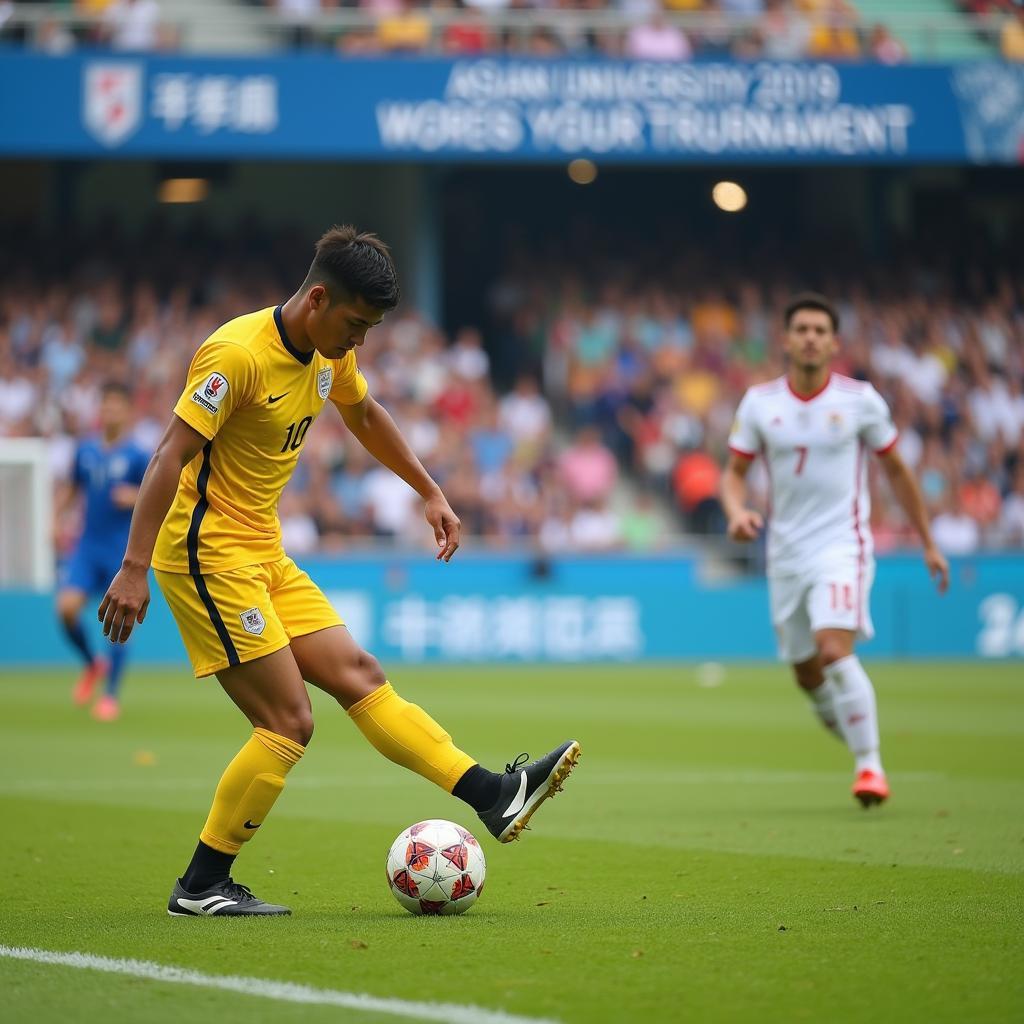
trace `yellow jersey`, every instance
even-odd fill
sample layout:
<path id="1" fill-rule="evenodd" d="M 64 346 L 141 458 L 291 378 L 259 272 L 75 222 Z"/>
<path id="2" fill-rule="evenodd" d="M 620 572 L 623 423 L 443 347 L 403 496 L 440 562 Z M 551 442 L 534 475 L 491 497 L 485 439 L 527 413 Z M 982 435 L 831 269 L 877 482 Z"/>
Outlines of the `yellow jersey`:
<path id="1" fill-rule="evenodd" d="M 354 350 L 339 359 L 328 359 L 315 350 L 307 354 L 296 349 L 286 335 L 279 306 L 241 316 L 220 327 L 198 349 L 189 368 L 187 384 L 173 412 L 209 440 L 202 450 L 183 470 L 173 504 L 158 535 L 152 563 L 158 570 L 193 574 L 223 572 L 244 566 L 273 562 L 284 557 L 277 507 L 280 496 L 294 470 L 308 430 L 328 399 L 340 406 L 358 404 L 367 395 L 367 384 L 357 365 Z"/>

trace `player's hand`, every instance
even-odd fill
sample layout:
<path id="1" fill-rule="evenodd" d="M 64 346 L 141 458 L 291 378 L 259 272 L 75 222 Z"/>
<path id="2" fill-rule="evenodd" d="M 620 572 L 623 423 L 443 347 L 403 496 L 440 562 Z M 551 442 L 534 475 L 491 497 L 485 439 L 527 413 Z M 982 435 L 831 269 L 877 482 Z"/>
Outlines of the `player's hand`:
<path id="1" fill-rule="evenodd" d="M 947 592 L 949 584 L 949 564 L 945 556 L 933 545 L 925 548 L 923 558 L 930 574 L 935 581 L 940 595 Z"/>
<path id="2" fill-rule="evenodd" d="M 749 509 L 744 509 L 729 519 L 727 527 L 728 536 L 734 541 L 747 542 L 755 540 L 763 526 L 763 518 L 760 513 Z"/>
<path id="3" fill-rule="evenodd" d="M 114 643 L 126 643 L 136 623 L 143 623 L 150 601 L 147 574 L 144 570 L 123 566 L 111 583 L 99 607 L 98 616 L 103 625 L 103 634 Z"/>
<path id="4" fill-rule="evenodd" d="M 426 520 L 434 530 L 435 539 L 439 549 L 436 559 L 449 562 L 459 547 L 460 539 L 461 523 L 442 494 L 427 500 L 424 511 Z"/>

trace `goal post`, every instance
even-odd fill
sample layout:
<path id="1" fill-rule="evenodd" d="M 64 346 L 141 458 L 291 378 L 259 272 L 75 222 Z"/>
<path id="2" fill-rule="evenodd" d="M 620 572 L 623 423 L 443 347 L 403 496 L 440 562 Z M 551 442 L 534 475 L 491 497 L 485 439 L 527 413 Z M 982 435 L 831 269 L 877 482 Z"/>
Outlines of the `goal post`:
<path id="1" fill-rule="evenodd" d="M 51 589 L 54 583 L 53 518 L 53 485 L 48 446 L 46 440 L 35 438 L 0 438 L 0 587 L 29 587 L 41 590 Z"/>

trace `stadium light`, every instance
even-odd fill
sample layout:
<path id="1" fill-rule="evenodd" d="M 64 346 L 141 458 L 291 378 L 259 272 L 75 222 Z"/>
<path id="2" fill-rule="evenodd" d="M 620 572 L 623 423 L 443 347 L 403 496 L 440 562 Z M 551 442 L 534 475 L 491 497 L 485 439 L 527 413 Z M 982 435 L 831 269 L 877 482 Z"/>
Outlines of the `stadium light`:
<path id="1" fill-rule="evenodd" d="M 598 173 L 597 168 L 594 162 L 585 158 L 578 158 L 571 161 L 568 165 L 567 172 L 570 179 L 575 183 L 581 185 L 587 185 L 593 182 L 596 178 Z"/>
<path id="2" fill-rule="evenodd" d="M 204 178 L 169 178 L 160 182 L 158 189 L 158 201 L 162 203 L 194 203 L 203 201 L 209 193 L 209 181 Z"/>
<path id="3" fill-rule="evenodd" d="M 739 184 L 729 181 L 720 181 L 712 188 L 712 198 L 716 206 L 725 212 L 732 213 L 741 211 L 747 205 L 748 199 L 746 191 Z"/>

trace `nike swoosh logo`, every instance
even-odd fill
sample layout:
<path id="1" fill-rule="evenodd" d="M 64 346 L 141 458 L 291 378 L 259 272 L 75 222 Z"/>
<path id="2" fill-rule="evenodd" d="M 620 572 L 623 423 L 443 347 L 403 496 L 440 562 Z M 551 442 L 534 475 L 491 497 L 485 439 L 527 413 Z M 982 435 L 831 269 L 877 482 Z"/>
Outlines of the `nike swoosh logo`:
<path id="1" fill-rule="evenodd" d="M 243 826 L 247 829 L 252 830 L 258 829 L 262 823 L 256 824 L 251 823 L 251 820 L 246 820 Z"/>
<path id="2" fill-rule="evenodd" d="M 515 797 L 503 815 L 504 818 L 509 818 L 520 812 L 525 805 L 527 784 L 527 775 L 524 770 L 521 774 L 519 789 Z"/>
<path id="3" fill-rule="evenodd" d="M 285 397 L 288 393 L 287 392 L 277 396 L 272 395 L 268 396 L 268 404 L 273 404 L 279 401 Z"/>

